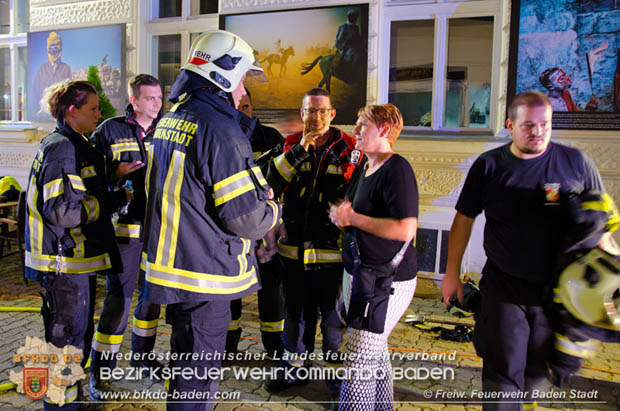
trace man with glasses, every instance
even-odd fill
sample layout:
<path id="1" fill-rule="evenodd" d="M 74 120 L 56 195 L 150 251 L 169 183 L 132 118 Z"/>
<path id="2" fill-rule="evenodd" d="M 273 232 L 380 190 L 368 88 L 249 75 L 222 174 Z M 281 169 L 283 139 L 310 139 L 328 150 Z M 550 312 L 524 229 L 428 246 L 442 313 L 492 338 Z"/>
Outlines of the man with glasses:
<path id="1" fill-rule="evenodd" d="M 287 237 L 278 242 L 278 252 L 281 256 L 286 310 L 283 338 L 284 356 L 280 365 L 287 367 L 304 367 L 303 354 L 313 351 L 318 309 L 321 313 L 321 327 L 323 338 L 323 359 L 325 364 L 337 366 L 343 363 L 339 352 L 342 338 L 342 326 L 338 318 L 336 308 L 340 295 L 343 269 L 339 242 L 340 230 L 331 223 L 328 215 L 329 203 L 343 197 L 355 166 L 351 161 L 351 153 L 355 144 L 355 138 L 330 125 L 337 112 L 332 106 L 330 94 L 323 89 L 313 88 L 304 95 L 300 112 L 304 127 L 303 131 L 286 137 L 284 152 L 271 163 L 267 175 L 267 180 L 276 192 L 283 192 L 284 207 L 283 216 Z M 296 383 L 304 382 L 299 378 L 288 379 L 282 374 L 275 379 L 266 381 L 266 389 L 271 392 L 279 392 Z M 332 398 L 337 399 L 341 387 L 334 381 L 327 381 Z"/>

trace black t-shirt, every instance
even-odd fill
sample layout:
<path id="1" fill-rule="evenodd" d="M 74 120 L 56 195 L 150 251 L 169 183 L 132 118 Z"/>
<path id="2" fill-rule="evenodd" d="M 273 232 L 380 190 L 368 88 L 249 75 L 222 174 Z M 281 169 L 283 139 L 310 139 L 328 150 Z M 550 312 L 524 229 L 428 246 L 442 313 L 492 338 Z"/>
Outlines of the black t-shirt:
<path id="1" fill-rule="evenodd" d="M 358 166 L 353 175 L 346 195 L 352 203 L 353 209 L 358 213 L 373 217 L 400 219 L 411 217 L 418 217 L 418 191 L 417 184 L 413 170 L 407 160 L 398 154 L 393 154 L 379 169 L 369 176 L 365 176 L 366 166 Z M 356 230 L 362 263 L 375 265 L 389 262 L 403 245 L 402 241 L 388 240 L 360 230 Z M 407 250 L 394 278 L 395 281 L 405 281 L 413 279 L 417 273 L 417 260 L 415 248 L 411 245 Z M 347 228 L 343 236 L 342 243 L 344 265 L 348 272 L 352 273 L 353 267 L 352 256 L 350 244 L 352 236 L 351 228 Z"/>
<path id="2" fill-rule="evenodd" d="M 550 281 L 553 273 L 553 268 L 569 223 L 561 206 L 561 200 L 571 192 L 579 193 L 585 190 L 604 190 L 599 175 L 591 160 L 579 150 L 551 142 L 545 153 L 537 158 L 524 160 L 513 155 L 508 144 L 484 153 L 476 160 L 468 174 L 456 206 L 457 211 L 473 219 L 484 210 L 486 219 L 483 244 L 487 257 L 502 271 L 515 277 L 542 282 Z"/>

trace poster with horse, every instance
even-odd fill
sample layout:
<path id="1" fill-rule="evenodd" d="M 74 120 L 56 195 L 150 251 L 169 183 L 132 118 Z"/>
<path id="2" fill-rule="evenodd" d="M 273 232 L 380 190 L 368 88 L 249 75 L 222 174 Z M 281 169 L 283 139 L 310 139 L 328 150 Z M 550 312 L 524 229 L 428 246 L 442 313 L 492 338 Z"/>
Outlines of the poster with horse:
<path id="1" fill-rule="evenodd" d="M 255 115 L 263 121 L 272 123 L 282 121 L 292 113 L 299 113 L 302 96 L 313 87 L 322 87 L 332 94 L 332 103 L 337 112 L 334 124 L 355 124 L 358 109 L 366 104 L 368 47 L 368 4 L 353 5 L 229 15 L 221 15 L 219 27 L 241 36 L 254 48 L 256 56 L 267 76 L 269 82 L 247 87 L 251 91 Z"/>

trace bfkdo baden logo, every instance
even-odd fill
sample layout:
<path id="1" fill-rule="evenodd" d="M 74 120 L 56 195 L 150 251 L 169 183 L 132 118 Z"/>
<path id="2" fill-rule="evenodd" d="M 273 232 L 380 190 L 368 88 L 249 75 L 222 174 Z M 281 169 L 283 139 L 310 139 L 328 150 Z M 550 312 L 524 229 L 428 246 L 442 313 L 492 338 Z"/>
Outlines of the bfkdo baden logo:
<path id="1" fill-rule="evenodd" d="M 32 399 L 40 399 L 44 397 L 47 392 L 49 383 L 49 370 L 46 368 L 23 368 L 23 387 L 25 395 Z"/>

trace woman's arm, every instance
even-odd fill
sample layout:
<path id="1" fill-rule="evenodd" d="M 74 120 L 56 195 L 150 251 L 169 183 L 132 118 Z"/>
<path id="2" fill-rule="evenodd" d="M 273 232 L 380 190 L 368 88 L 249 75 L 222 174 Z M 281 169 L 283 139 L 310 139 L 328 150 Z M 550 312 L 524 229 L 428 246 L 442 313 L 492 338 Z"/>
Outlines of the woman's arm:
<path id="1" fill-rule="evenodd" d="M 410 217 L 401 219 L 372 217 L 358 213 L 353 210 L 351 202 L 347 201 L 343 201 L 337 205 L 333 205 L 330 209 L 330 217 L 333 223 L 339 227 L 352 226 L 369 233 L 386 239 L 398 241 L 410 241 L 414 236 L 417 229 L 417 217 Z"/>

